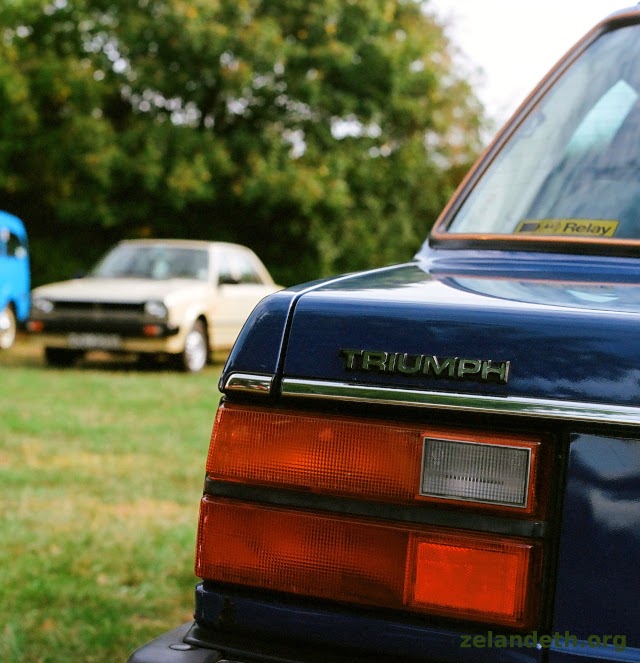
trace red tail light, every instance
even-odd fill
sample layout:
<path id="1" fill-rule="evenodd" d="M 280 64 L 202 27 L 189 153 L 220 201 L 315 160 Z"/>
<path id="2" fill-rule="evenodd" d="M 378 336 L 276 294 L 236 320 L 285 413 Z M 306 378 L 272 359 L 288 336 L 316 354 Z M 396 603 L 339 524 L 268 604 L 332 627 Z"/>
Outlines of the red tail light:
<path id="1" fill-rule="evenodd" d="M 528 611 L 527 600 L 531 570 L 537 578 L 537 556 L 539 552 L 532 544 L 465 533 L 454 536 L 446 535 L 413 536 L 411 547 L 414 564 L 413 584 L 408 587 L 408 603 L 412 606 L 456 617 L 463 613 L 472 618 L 480 615 L 487 621 L 523 625 Z"/>
<path id="2" fill-rule="evenodd" d="M 365 605 L 400 609 L 525 628 L 532 626 L 537 610 L 535 585 L 539 579 L 541 544 L 518 539 L 432 528 L 255 505 L 205 496 L 201 504 L 195 574 L 206 579 Z"/>
<path id="3" fill-rule="evenodd" d="M 219 409 L 213 431 L 206 469 L 211 479 L 286 488 L 361 499 L 408 503 L 431 501 L 452 504 L 469 503 L 475 508 L 532 517 L 540 515 L 544 507 L 536 491 L 540 462 L 540 439 L 532 436 L 464 432 L 415 424 L 396 424 L 385 421 L 355 420 L 349 418 L 224 404 Z"/>

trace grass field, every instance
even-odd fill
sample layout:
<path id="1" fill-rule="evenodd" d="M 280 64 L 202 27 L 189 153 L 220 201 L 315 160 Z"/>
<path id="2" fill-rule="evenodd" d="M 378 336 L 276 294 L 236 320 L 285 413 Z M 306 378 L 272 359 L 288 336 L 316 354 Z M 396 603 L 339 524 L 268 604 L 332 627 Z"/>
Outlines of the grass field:
<path id="1" fill-rule="evenodd" d="M 159 634 L 191 618 L 194 586 L 193 559 L 196 528 L 210 430 L 219 395 L 216 387 L 221 366 L 214 366 L 195 376 L 149 369 L 138 370 L 132 365 L 94 361 L 70 370 L 45 369 L 37 352 L 22 339 L 11 351 L 0 354 L 0 506 L 0 662 L 5 663 L 124 663 L 133 649 Z"/>

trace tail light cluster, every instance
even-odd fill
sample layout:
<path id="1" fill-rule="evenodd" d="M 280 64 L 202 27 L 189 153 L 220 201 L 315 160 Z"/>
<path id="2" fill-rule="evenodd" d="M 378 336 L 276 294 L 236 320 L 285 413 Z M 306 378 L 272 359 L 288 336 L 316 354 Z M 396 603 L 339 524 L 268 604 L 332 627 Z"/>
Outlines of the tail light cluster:
<path id="1" fill-rule="evenodd" d="M 542 506 L 535 490 L 538 468 L 539 438 L 468 432 L 462 437 L 458 431 L 407 424 L 393 424 L 385 421 L 355 420 L 344 417 L 318 415 L 223 404 L 218 410 L 211 440 L 206 469 L 211 479 L 309 491 L 316 493 L 402 503 L 467 501 L 484 510 L 497 510 L 520 516 L 538 516 Z"/>
<path id="2" fill-rule="evenodd" d="M 205 495 L 201 505 L 195 574 L 206 579 L 366 605 L 391 608 L 525 628 L 533 626 L 538 610 L 542 544 L 537 540 L 393 522 L 291 508 L 274 507 Z M 458 431 L 423 426 L 224 404 L 218 410 L 207 461 L 207 475 L 213 480 L 310 492 L 331 496 L 400 504 L 440 504 L 524 518 L 542 517 L 545 505 L 538 492 L 542 463 L 541 438 Z"/>

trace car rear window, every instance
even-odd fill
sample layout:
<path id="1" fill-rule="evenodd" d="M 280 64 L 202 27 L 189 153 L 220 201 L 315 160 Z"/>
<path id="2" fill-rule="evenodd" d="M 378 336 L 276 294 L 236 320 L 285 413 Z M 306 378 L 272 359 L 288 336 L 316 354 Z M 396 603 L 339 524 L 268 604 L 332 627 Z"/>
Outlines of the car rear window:
<path id="1" fill-rule="evenodd" d="M 601 34 L 567 69 L 509 138 L 469 193 L 446 229 L 447 235 L 478 234 L 492 236 L 508 236 L 510 240 L 544 238 L 545 242 L 581 238 L 602 242 L 640 239 L 640 25 L 634 24 Z"/>

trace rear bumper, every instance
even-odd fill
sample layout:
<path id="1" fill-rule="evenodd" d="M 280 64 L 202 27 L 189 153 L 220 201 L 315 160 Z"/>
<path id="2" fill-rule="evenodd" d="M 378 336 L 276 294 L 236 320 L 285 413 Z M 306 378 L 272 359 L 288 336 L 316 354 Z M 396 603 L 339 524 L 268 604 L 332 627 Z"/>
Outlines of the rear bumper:
<path id="1" fill-rule="evenodd" d="M 196 622 L 188 622 L 142 646 L 129 657 L 127 663 L 380 663 L 400 661 L 432 662 L 441 660 L 437 653 L 416 659 L 412 657 L 382 654 L 365 657 L 337 651 L 318 645 L 302 650 L 284 646 L 278 646 L 266 641 L 258 641 L 249 636 L 222 636 L 223 642 L 213 633 L 198 626 Z M 595 653 L 591 650 L 577 648 L 573 650 L 550 650 L 547 660 L 556 663 L 620 663 L 638 660 L 638 649 L 629 650 L 626 654 L 617 654 L 606 648 Z M 524 663 L 531 660 L 527 655 L 523 657 L 516 651 L 495 649 L 486 656 L 475 657 L 460 656 L 461 663 L 471 660 L 490 660 L 494 663 L 509 661 Z M 535 659 L 541 660 L 541 651 L 537 647 Z M 207 642 L 207 646 L 203 646 L 203 640 Z M 209 638 L 214 645 L 209 645 Z"/>
<path id="2" fill-rule="evenodd" d="M 128 659 L 128 663 L 220 663 L 223 659 L 220 651 L 202 648 L 185 643 L 184 639 L 192 626 L 192 621 L 164 634 L 136 650 Z"/>
<path id="3" fill-rule="evenodd" d="M 243 661 L 240 653 L 263 654 L 265 658 L 246 658 L 251 661 L 318 661 L 325 663 L 329 661 L 380 663 L 387 661 L 410 661 L 448 663 L 541 663 L 546 653 L 538 647 L 492 648 L 470 647 L 463 639 L 477 634 L 486 635 L 489 628 L 476 624 L 461 624 L 456 628 L 450 623 L 409 616 L 405 619 L 402 615 L 371 609 L 357 609 L 328 602 L 273 594 L 265 594 L 202 581 L 196 588 L 195 613 L 196 624 L 186 639 L 191 643 L 205 645 L 226 652 L 237 652 L 238 655 L 228 655 L 229 659 Z M 316 653 L 322 653 L 322 659 L 313 658 Z"/>
<path id="4" fill-rule="evenodd" d="M 270 595 L 261 597 L 252 592 L 211 587 L 199 584 L 196 591 L 195 621 L 163 635 L 137 650 L 129 659 L 129 663 L 294 663 L 380 663 L 388 661 L 425 663 L 542 663 L 546 654 L 539 648 L 471 648 L 464 646 L 460 636 L 467 631 L 454 631 L 442 625 L 427 626 L 420 620 L 399 622 L 369 610 L 356 611 L 329 604 Z M 474 628 L 468 625 L 469 633 L 474 633 Z"/>
<path id="5" fill-rule="evenodd" d="M 285 646 L 277 646 L 265 641 L 261 643 L 249 637 L 225 638 L 225 642 L 220 647 L 212 648 L 198 644 L 204 638 L 209 638 L 210 634 L 201 628 L 194 622 L 189 622 L 178 628 L 164 634 L 136 650 L 130 657 L 127 663 L 382 663 L 379 656 L 363 658 L 358 656 L 346 655 L 320 647 L 309 648 L 303 651 Z M 250 651 L 245 650 L 250 647 Z"/>

